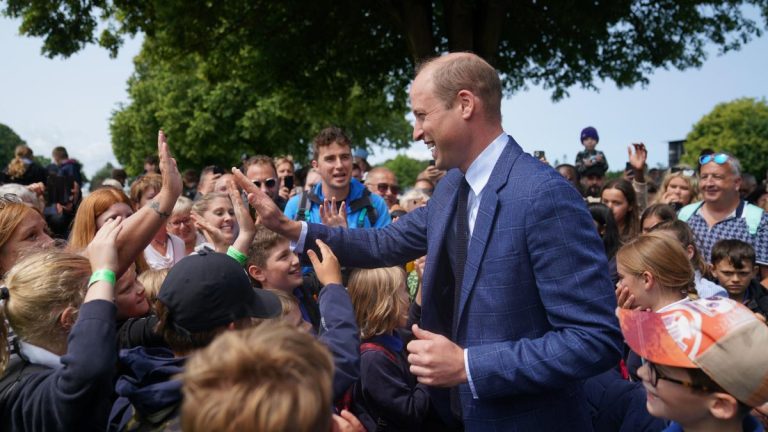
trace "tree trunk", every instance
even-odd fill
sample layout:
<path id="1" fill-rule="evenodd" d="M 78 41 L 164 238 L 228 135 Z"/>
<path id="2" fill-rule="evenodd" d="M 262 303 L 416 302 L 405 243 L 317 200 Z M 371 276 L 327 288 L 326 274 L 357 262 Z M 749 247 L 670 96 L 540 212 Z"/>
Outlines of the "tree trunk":
<path id="1" fill-rule="evenodd" d="M 379 3 L 384 9 L 395 26 L 405 37 L 407 47 L 412 58 L 416 63 L 435 54 L 435 47 L 432 22 L 433 16 L 433 10 L 431 0 L 386 0 Z"/>

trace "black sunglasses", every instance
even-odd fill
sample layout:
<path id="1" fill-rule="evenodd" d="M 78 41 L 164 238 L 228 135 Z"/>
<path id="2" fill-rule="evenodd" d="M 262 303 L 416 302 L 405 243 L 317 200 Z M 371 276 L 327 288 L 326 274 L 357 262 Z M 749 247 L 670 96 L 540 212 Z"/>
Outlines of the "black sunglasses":
<path id="1" fill-rule="evenodd" d="M 398 194 L 400 189 L 398 185 L 391 184 L 385 183 L 378 183 L 377 186 L 377 190 L 381 193 L 386 193 L 388 189 L 394 194 Z"/>
<path id="2" fill-rule="evenodd" d="M 276 184 L 276 179 L 274 178 L 269 178 L 263 181 L 263 182 L 267 188 L 273 188 Z M 262 181 L 255 180 L 253 183 L 257 188 L 261 188 L 262 182 Z"/>

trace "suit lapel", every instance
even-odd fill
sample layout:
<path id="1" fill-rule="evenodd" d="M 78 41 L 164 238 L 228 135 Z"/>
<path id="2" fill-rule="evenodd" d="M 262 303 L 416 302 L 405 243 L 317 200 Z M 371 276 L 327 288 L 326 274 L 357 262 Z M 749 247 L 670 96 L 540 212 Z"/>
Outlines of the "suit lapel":
<path id="1" fill-rule="evenodd" d="M 446 271 L 446 267 L 451 268 L 444 262 L 440 262 L 441 252 L 444 247 L 448 230 L 453 229 L 451 224 L 455 210 L 460 173 L 456 170 L 451 170 L 441 181 L 441 186 L 427 204 L 431 207 L 429 213 L 427 247 L 427 258 L 423 283 L 424 291 L 422 305 L 427 309 L 440 303 L 432 300 L 433 296 L 437 296 L 441 294 L 436 288 L 437 273 Z M 423 313 L 422 317 L 427 318 L 434 315 L 431 313 Z M 451 326 L 442 329 L 447 333 Z M 443 181 L 447 187 L 443 189 Z M 438 311 L 433 314 L 438 315 Z M 436 327 L 432 327 L 433 332 Z"/>
<path id="2" fill-rule="evenodd" d="M 479 269 L 484 257 L 489 239 L 494 227 L 494 221 L 498 205 L 498 191 L 506 184 L 509 174 L 516 159 L 521 153 L 521 149 L 511 137 L 509 141 L 502 152 L 483 191 L 468 250 L 461 289 L 460 302 L 457 312 L 458 316 L 454 319 L 453 330 L 453 340 L 456 340 L 458 328 L 464 309 L 470 294 L 474 288 Z"/>

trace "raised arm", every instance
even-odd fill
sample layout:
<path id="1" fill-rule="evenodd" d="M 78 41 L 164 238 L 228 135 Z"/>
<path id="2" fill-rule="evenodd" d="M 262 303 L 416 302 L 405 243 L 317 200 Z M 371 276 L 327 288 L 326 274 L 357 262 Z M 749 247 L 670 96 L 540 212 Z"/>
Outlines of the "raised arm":
<path id="1" fill-rule="evenodd" d="M 162 225 L 166 223 L 178 198 L 182 191 L 182 182 L 175 159 L 173 159 L 170 153 L 165 135 L 161 129 L 158 134 L 158 151 L 162 181 L 161 189 L 151 202 L 122 223 L 123 227 L 117 238 L 118 261 L 117 272 L 118 277 L 140 256 Z"/>

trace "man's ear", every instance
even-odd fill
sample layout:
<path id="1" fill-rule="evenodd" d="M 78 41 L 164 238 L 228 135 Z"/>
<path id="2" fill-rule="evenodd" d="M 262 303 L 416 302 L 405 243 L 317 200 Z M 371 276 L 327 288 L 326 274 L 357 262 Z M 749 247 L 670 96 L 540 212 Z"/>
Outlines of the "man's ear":
<path id="1" fill-rule="evenodd" d="M 732 395 L 722 392 L 713 392 L 708 402 L 710 414 L 714 417 L 721 420 L 727 420 L 732 419 L 739 414 L 739 403 Z"/>
<path id="2" fill-rule="evenodd" d="M 78 309 L 71 306 L 67 306 L 62 312 L 60 316 L 59 323 L 64 330 L 69 333 L 73 326 L 76 320 Z"/>
<path id="3" fill-rule="evenodd" d="M 477 107 L 477 100 L 472 92 L 465 90 L 460 90 L 457 95 L 457 100 L 459 105 L 461 109 L 462 116 L 465 120 L 471 118 L 474 112 Z"/>
<path id="4" fill-rule="evenodd" d="M 263 270 L 259 267 L 255 265 L 249 265 L 247 269 L 247 273 L 255 280 L 259 282 L 264 282 L 265 278 L 265 276 Z"/>

